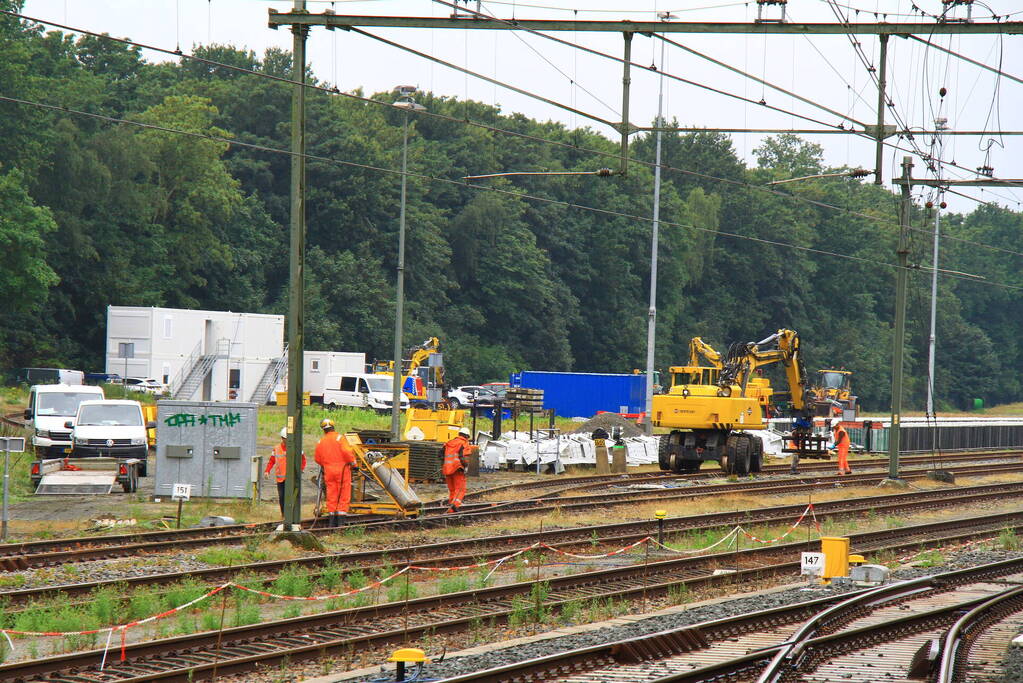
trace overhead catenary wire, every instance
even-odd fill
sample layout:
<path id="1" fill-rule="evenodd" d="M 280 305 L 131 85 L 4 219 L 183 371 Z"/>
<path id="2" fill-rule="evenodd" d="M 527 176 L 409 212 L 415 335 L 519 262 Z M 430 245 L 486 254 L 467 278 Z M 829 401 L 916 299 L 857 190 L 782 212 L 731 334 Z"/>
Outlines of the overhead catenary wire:
<path id="1" fill-rule="evenodd" d="M 559 44 L 565 45 L 623 64 L 627 63 L 625 59 L 534 30 L 521 28 L 517 23 L 465 8 L 461 8 L 445 0 L 432 0 L 432 2 L 482 18 L 502 23 L 517 30 L 524 30 Z M 743 101 L 816 123 L 824 127 L 841 129 L 839 125 L 828 123 L 742 96 L 724 91 L 671 74 L 665 73 L 665 77 Z M 976 172 L 951 162 L 930 159 L 910 135 L 905 136 L 914 149 L 907 149 L 894 143 L 882 141 L 882 145 L 893 146 L 897 149 L 911 153 L 926 161 L 935 161 L 942 164 L 950 164 L 976 174 Z M 857 40 L 847 33 L 846 34 L 876 84 L 877 77 Z M 888 107 L 903 131 L 909 127 L 896 110 L 892 101 L 886 98 Z M 864 131 L 851 131 L 852 133 L 871 140 L 877 139 Z M 630 66 L 649 71 L 649 67 L 629 61 Z M 351 27 L 349 30 L 371 35 L 367 32 Z M 406 49 L 403 45 L 390 41 L 396 48 Z M 840 18 L 840 23 L 847 26 L 849 22 Z"/>
<path id="2" fill-rule="evenodd" d="M 236 140 L 224 136 L 185 130 L 80 110 L 68 107 L 11 97 L 0 94 L 0 101 L 104 121 L 231 145 L 268 153 L 279 154 L 336 165 L 367 170 L 390 175 L 405 176 L 431 182 L 436 182 L 514 197 L 525 200 L 645 223 L 649 223 L 649 218 L 644 216 L 516 191 L 471 183 L 456 179 L 442 178 L 421 173 L 391 169 L 319 155 L 294 152 L 290 150 Z M 674 221 L 660 220 L 663 225 L 789 249 L 809 254 L 818 254 L 898 270 L 898 265 L 885 261 L 765 238 L 698 226 Z M 1023 287 L 986 279 L 980 280 L 974 275 L 964 275 L 951 271 L 946 271 L 944 276 L 971 282 L 981 283 L 1010 290 L 1023 291 Z M 909 271 L 925 270 L 918 266 L 908 266 Z"/>
<path id="3" fill-rule="evenodd" d="M 77 33 L 195 61 L 205 64 L 292 85 L 299 85 L 316 91 L 394 109 L 393 103 L 341 91 L 336 87 L 321 86 L 222 62 L 183 52 L 179 48 L 174 50 L 132 40 L 113 36 L 1 9 L 2 14 Z M 710 181 L 756 190 L 821 208 L 868 220 L 881 226 L 900 227 L 897 222 L 877 216 L 740 180 L 719 177 L 697 171 L 662 164 L 662 170 L 676 172 Z M 426 110 L 414 112 L 418 116 L 424 116 L 481 128 L 494 132 L 583 152 L 610 159 L 618 159 L 617 153 L 580 147 L 574 144 L 501 128 L 480 122 L 450 116 Z M 1023 252 L 947 235 L 947 239 L 1023 258 Z M 990 203 L 956 191 L 955 194 L 982 204 Z M 654 167 L 653 162 L 631 159 L 633 163 Z M 912 151 L 888 143 L 894 155 L 896 151 Z M 911 230 L 930 234 L 929 230 L 909 226 Z"/>

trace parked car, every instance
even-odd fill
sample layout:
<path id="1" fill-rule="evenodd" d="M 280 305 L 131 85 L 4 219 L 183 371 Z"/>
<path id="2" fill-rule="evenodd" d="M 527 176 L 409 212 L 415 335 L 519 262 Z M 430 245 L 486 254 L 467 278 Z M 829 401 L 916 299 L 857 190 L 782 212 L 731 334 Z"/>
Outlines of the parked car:
<path id="1" fill-rule="evenodd" d="M 473 405 L 491 407 L 497 401 L 503 400 L 507 389 L 507 385 L 470 385 L 458 387 L 448 392 L 448 402 L 452 409 L 458 409 L 465 406 Z"/>
<path id="2" fill-rule="evenodd" d="M 122 379 L 120 375 L 115 373 L 100 373 L 86 373 L 84 377 L 86 384 L 94 385 L 107 384 L 122 384 Z"/>
<path id="3" fill-rule="evenodd" d="M 152 378 L 126 378 L 123 383 L 127 390 L 148 393 L 156 395 L 162 395 L 168 393 L 168 386 Z"/>
<path id="4" fill-rule="evenodd" d="M 481 390 L 480 385 L 466 385 L 457 387 L 448 391 L 448 403 L 452 409 L 458 409 L 466 405 L 471 405 Z"/>

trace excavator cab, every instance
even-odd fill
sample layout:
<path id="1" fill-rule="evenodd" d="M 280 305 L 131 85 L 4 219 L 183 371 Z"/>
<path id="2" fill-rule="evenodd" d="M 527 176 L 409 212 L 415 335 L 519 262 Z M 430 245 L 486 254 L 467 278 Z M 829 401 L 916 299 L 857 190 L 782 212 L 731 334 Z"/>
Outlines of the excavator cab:
<path id="1" fill-rule="evenodd" d="M 841 416 L 845 410 L 857 411 L 857 397 L 851 394 L 851 371 L 830 368 L 818 370 L 817 382 L 811 391 L 813 398 L 813 410 L 815 415 L 830 417 Z"/>

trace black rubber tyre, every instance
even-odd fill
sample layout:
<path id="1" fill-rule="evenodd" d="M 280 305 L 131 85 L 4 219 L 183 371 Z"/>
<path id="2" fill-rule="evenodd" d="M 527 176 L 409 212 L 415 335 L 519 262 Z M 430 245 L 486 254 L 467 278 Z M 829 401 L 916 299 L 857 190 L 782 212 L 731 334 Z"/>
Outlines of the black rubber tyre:
<path id="1" fill-rule="evenodd" d="M 726 456 L 722 459 L 723 469 L 727 463 L 726 473 L 742 476 L 749 474 L 753 447 L 751 437 L 746 434 L 733 434 L 728 437 L 725 446 Z"/>
<path id="2" fill-rule="evenodd" d="M 658 442 L 658 462 L 659 466 L 662 471 L 670 471 L 672 468 L 672 464 L 669 451 L 671 433 L 666 435 L 660 435 Z"/>
<path id="3" fill-rule="evenodd" d="M 763 442 L 761 438 L 757 436 L 751 436 L 750 438 L 752 442 L 752 452 L 750 462 L 750 472 L 758 473 L 762 471 L 763 457 Z"/>
<path id="4" fill-rule="evenodd" d="M 461 404 L 458 399 L 450 396 L 447 400 L 451 410 L 457 410 L 461 409 Z"/>

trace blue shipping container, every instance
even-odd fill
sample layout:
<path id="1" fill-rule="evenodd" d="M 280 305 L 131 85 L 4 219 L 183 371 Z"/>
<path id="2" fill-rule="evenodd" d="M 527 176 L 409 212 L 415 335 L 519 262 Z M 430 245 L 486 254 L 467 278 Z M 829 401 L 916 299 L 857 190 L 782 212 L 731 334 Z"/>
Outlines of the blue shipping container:
<path id="1" fill-rule="evenodd" d="M 600 411 L 627 413 L 641 413 L 645 408 L 646 375 L 525 371 L 511 374 L 510 386 L 544 390 L 544 408 L 554 409 L 557 415 L 563 417 L 591 417 Z"/>

